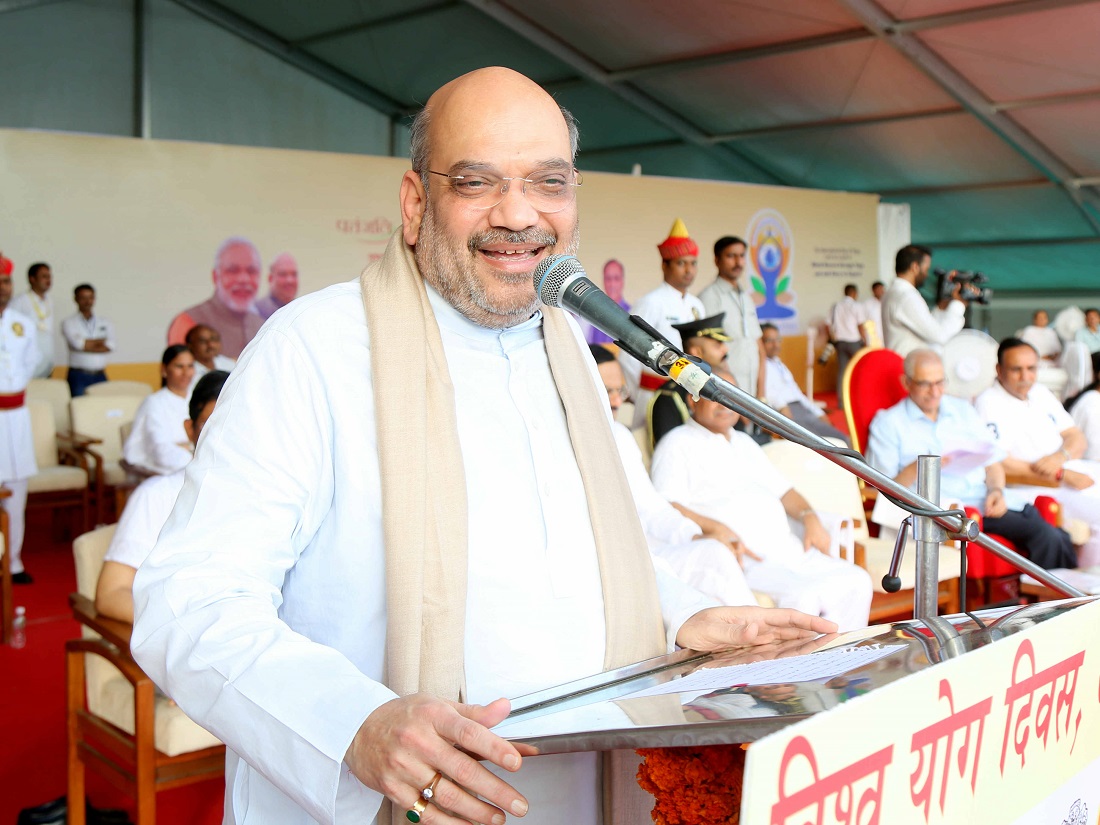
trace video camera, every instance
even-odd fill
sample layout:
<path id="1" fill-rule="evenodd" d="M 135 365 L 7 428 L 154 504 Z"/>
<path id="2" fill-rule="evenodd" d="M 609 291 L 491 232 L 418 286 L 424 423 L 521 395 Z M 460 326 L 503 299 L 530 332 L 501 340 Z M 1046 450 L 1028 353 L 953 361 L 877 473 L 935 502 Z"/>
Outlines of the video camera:
<path id="1" fill-rule="evenodd" d="M 936 302 L 948 300 L 952 298 L 956 285 L 963 285 L 959 297 L 962 301 L 988 305 L 991 301 L 993 294 L 992 288 L 985 286 L 989 281 L 988 277 L 979 272 L 969 271 L 949 271 L 942 269 L 934 269 L 933 274 L 937 277 L 936 290 Z"/>

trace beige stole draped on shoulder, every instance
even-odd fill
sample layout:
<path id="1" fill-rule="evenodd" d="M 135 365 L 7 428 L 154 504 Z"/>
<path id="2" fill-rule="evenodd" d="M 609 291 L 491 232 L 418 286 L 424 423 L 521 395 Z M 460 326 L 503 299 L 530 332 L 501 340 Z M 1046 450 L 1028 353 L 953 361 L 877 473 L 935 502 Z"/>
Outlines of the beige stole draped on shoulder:
<path id="1" fill-rule="evenodd" d="M 392 237 L 382 259 L 365 269 L 360 280 L 369 331 L 382 498 L 387 585 L 386 685 L 400 695 L 424 692 L 452 700 L 465 699 L 464 656 L 467 574 L 467 491 L 458 434 L 453 388 L 439 329 L 412 253 L 398 230 Z M 665 636 L 651 560 L 602 404 L 581 349 L 561 309 L 543 308 L 543 328 L 548 359 L 566 414 L 569 433 L 587 496 L 601 576 L 606 620 L 605 670 L 665 653 Z M 403 811 L 393 811 L 393 823 L 403 822 Z"/>

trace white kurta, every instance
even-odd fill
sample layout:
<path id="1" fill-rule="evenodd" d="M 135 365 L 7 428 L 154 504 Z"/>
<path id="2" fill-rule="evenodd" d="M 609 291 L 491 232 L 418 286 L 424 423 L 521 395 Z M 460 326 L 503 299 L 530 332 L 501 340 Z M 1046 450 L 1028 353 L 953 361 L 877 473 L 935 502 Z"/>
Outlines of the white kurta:
<path id="1" fill-rule="evenodd" d="M 189 418 L 188 399 L 177 395 L 165 387 L 144 399 L 136 414 L 130 434 L 123 447 L 123 457 L 131 465 L 144 469 L 153 474 L 163 475 L 182 469 L 191 459 L 192 453 L 183 422 Z"/>
<path id="2" fill-rule="evenodd" d="M 637 301 L 631 308 L 631 313 L 643 318 L 663 335 L 675 347 L 682 348 L 681 334 L 672 326 L 704 317 L 705 313 L 700 299 L 689 293 L 682 293 L 666 282 Z M 653 391 L 639 388 L 643 365 L 627 353 L 623 352 L 619 356 L 619 361 L 624 373 L 628 393 L 635 405 L 634 428 L 644 426 L 646 419 L 646 410 Z"/>
<path id="3" fill-rule="evenodd" d="M 1100 391 L 1092 390 L 1084 394 L 1073 407 L 1071 414 L 1076 426 L 1081 429 L 1087 439 L 1088 445 L 1084 458 L 1091 461 L 1100 462 Z"/>
<path id="4" fill-rule="evenodd" d="M 892 281 L 885 293 L 882 305 L 883 339 L 885 347 L 893 350 L 903 356 L 918 348 L 930 348 L 940 352 L 945 343 L 953 337 L 963 328 L 965 321 L 965 305 L 960 301 L 952 300 L 945 310 L 935 309 L 931 310 L 923 297 L 913 284 L 900 277 Z"/>
<path id="5" fill-rule="evenodd" d="M 741 567 L 728 547 L 715 539 L 702 539 L 699 526 L 683 515 L 656 491 L 644 465 L 640 449 L 632 433 L 621 423 L 613 422 L 613 433 L 651 554 L 665 561 L 681 580 L 720 603 L 730 605 L 752 605 L 756 602 Z"/>
<path id="6" fill-rule="evenodd" d="M 27 480 L 38 472 L 34 451 L 30 415 L 25 404 L 17 409 L 0 410 L 0 482 L 11 490 L 11 496 L 0 501 L 9 516 L 9 535 L 11 554 L 11 573 L 24 572 L 21 555 L 25 528 L 25 508 L 27 493 Z M 34 372 L 38 357 L 35 329 L 32 320 L 8 307 L 0 317 L 0 393 L 17 393 L 25 390 Z"/>
<path id="7" fill-rule="evenodd" d="M 196 359 L 194 362 L 194 375 L 188 390 L 188 398 L 193 393 L 194 389 L 201 377 L 211 371 Z M 213 369 L 228 372 L 232 370 L 236 364 L 236 360 L 219 354 L 214 359 L 214 365 Z"/>
<path id="8" fill-rule="evenodd" d="M 729 439 L 708 430 L 692 420 L 668 433 L 658 444 L 651 463 L 654 486 L 662 496 L 728 525 L 741 536 L 747 546 L 764 560 L 745 559 L 745 573 L 749 587 L 771 595 L 779 606 L 791 607 L 836 621 L 842 631 L 866 626 L 872 595 L 871 581 L 865 569 L 814 550 L 804 551 L 802 540 L 793 534 L 781 498 L 793 487 L 768 460 L 761 448 L 748 436 L 732 430 Z"/>
<path id="9" fill-rule="evenodd" d="M 54 311 L 52 299 L 48 293 L 43 297 L 39 297 L 32 289 L 14 298 L 10 305 L 15 311 L 30 318 L 34 322 L 37 335 L 36 339 L 39 355 L 33 376 L 43 378 L 49 377 L 54 365 Z"/>
<path id="10" fill-rule="evenodd" d="M 870 320 L 874 323 L 874 327 L 880 342 L 883 336 L 882 311 L 882 302 L 878 299 L 872 296 L 860 302 L 864 321 Z"/>
<path id="11" fill-rule="evenodd" d="M 759 340 L 763 337 L 752 292 L 741 289 L 723 278 L 719 277 L 699 294 L 703 302 L 706 316 L 711 316 L 720 312 L 724 313 L 723 326 L 725 333 L 731 339 L 728 343 L 728 364 L 737 384 L 751 394 L 756 395 L 760 366 L 760 353 Z"/>
<path id="12" fill-rule="evenodd" d="M 1027 400 L 1019 399 L 1007 392 L 998 381 L 975 398 L 975 408 L 997 436 L 999 446 L 1011 457 L 1030 463 L 1059 451 L 1063 444 L 1062 432 L 1077 425 L 1073 418 L 1046 387 L 1037 383 L 1030 389 Z M 1063 468 L 1083 473 L 1097 482 L 1084 490 L 1075 490 L 1062 484 L 1056 491 L 1048 487 L 1014 486 L 1005 490 L 1009 507 L 1019 509 L 1039 495 L 1052 495 L 1062 504 L 1066 518 L 1084 520 L 1089 526 L 1092 533 L 1079 552 L 1079 563 L 1083 566 L 1100 565 L 1100 462 L 1080 459 L 1067 461 Z"/>
<path id="13" fill-rule="evenodd" d="M 1062 352 L 1062 343 L 1055 330 L 1051 326 L 1041 327 L 1030 325 L 1018 332 L 1017 336 L 1035 348 L 1041 358 L 1055 358 Z"/>
<path id="14" fill-rule="evenodd" d="M 140 483 L 127 500 L 114 535 L 105 556 L 105 561 L 113 561 L 138 569 L 155 546 L 157 539 L 171 512 L 183 484 L 184 474 L 182 469 L 170 474 L 151 477 Z"/>
<path id="15" fill-rule="evenodd" d="M 382 683 L 386 628 L 384 549 L 369 340 L 358 280 L 304 296 L 272 317 L 242 355 L 204 432 L 171 518 L 135 581 L 136 622 L 132 646 L 140 664 L 188 714 L 227 744 L 226 823 L 373 822 L 382 797 L 353 778 L 341 760 L 365 717 L 395 695 Z M 586 501 L 542 340 L 541 316 L 507 331 L 485 330 L 466 321 L 429 289 L 454 385 L 469 507 L 469 572 L 465 644 L 468 702 L 524 694 L 601 670 L 604 651 L 603 602 Z M 532 802 L 527 823 L 594 823 L 597 819 L 597 774 L 592 754 L 534 758 L 510 779 Z M 669 637 L 709 600 L 669 577 L 657 576 Z"/>

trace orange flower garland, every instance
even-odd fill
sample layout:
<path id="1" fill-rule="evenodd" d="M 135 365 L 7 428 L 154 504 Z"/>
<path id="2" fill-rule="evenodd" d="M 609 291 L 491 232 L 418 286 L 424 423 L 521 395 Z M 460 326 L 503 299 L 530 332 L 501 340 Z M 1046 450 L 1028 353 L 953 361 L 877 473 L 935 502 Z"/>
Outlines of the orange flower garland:
<path id="1" fill-rule="evenodd" d="M 699 747 L 643 749 L 636 752 L 644 759 L 636 774 L 640 787 L 655 797 L 652 819 L 656 825 L 736 825 L 739 821 L 745 751 L 739 744 Z"/>

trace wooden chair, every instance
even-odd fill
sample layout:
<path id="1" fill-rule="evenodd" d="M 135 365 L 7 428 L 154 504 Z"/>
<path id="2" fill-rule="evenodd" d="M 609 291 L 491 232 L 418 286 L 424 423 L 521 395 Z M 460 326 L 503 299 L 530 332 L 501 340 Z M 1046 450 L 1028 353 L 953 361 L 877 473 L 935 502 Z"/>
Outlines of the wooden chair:
<path id="1" fill-rule="evenodd" d="M 157 791 L 224 776 L 225 748 L 210 734 L 189 719 L 173 702 L 157 692 L 153 683 L 135 663 L 129 651 L 132 625 L 98 615 L 94 605 L 94 594 L 103 559 L 116 527 L 111 524 L 78 537 L 73 545 L 78 591 L 69 598 L 74 617 L 82 624 L 83 637 L 66 642 L 68 750 L 68 825 L 85 825 L 85 768 L 91 767 L 136 800 L 136 825 L 155 825 Z"/>
<path id="2" fill-rule="evenodd" d="M 113 489 L 127 480 L 128 474 L 121 463 L 122 451 L 121 427 L 135 418 L 138 409 L 144 399 L 136 395 L 85 395 L 73 399 L 70 405 L 74 432 L 66 435 L 73 444 L 87 450 L 95 459 L 94 492 L 97 524 L 109 521 L 110 507 L 114 500 Z"/>
<path id="3" fill-rule="evenodd" d="M 44 401 L 49 403 L 53 411 L 55 432 L 64 433 L 71 430 L 70 406 L 71 394 L 68 383 L 64 379 L 42 378 L 35 378 L 29 382 L 26 392 L 26 402 L 37 401 Z"/>
<path id="4" fill-rule="evenodd" d="M 95 473 L 95 462 L 86 451 L 70 444 L 60 443 L 54 426 L 55 418 L 49 402 L 31 401 L 27 405 L 30 414 L 33 441 L 38 472 L 28 480 L 27 508 L 56 508 L 62 507 L 77 508 L 77 529 L 64 536 L 65 541 L 88 530 L 91 525 L 91 489 Z M 54 518 L 55 528 L 64 527 L 65 523 Z"/>
<path id="5" fill-rule="evenodd" d="M 769 459 L 823 517 L 823 523 L 827 516 L 852 536 L 851 546 L 841 549 L 841 556 L 867 570 L 874 588 L 869 623 L 874 624 L 896 619 L 911 618 L 915 583 L 915 554 L 906 552 L 899 575 L 902 581 L 902 589 L 896 593 L 889 593 L 882 587 L 882 578 L 887 573 L 893 552 L 894 542 L 870 537 L 867 527 L 857 478 L 846 470 L 811 450 L 788 441 L 775 441 L 762 447 Z M 959 588 L 960 552 L 955 548 L 943 546 L 939 557 L 938 578 L 939 584 L 937 601 L 942 612 L 951 613 L 959 611 Z"/>
<path id="6" fill-rule="evenodd" d="M 135 396 L 143 398 L 153 393 L 153 388 L 145 382 L 129 380 L 110 380 L 89 386 L 86 390 L 86 394 L 92 396 Z"/>

